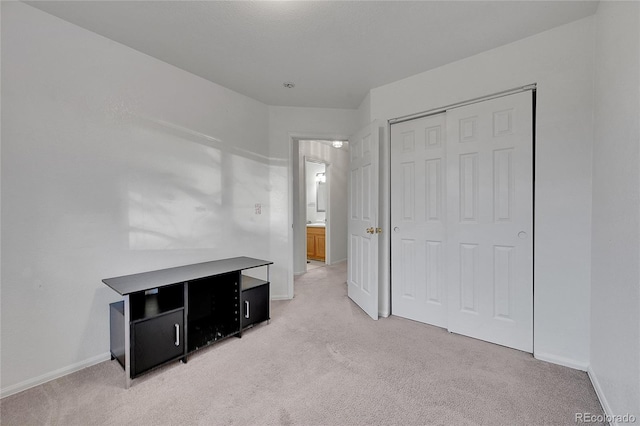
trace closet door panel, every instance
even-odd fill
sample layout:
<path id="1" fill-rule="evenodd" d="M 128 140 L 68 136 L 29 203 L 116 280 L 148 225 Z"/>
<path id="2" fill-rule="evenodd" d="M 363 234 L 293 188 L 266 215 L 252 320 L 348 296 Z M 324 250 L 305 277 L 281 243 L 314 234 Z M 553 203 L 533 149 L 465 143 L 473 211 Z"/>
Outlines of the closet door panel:
<path id="1" fill-rule="evenodd" d="M 447 112 L 447 185 L 448 213 L 446 222 L 448 298 L 448 327 L 450 331 L 529 352 L 533 350 L 533 125 L 531 92 L 524 92 L 453 109 Z"/>
<path id="2" fill-rule="evenodd" d="M 446 128 L 444 114 L 393 124 L 391 131 L 392 186 L 391 190 L 392 252 L 392 314 L 446 328 L 447 310 L 445 271 L 445 229 L 444 225 L 446 210 L 445 200 L 446 196 L 445 178 L 446 166 Z"/>

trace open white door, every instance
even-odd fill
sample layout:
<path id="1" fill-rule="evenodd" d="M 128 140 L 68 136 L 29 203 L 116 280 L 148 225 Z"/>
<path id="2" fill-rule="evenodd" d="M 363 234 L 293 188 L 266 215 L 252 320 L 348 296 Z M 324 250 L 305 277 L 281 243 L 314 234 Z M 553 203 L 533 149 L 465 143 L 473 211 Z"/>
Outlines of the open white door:
<path id="1" fill-rule="evenodd" d="M 348 247 L 348 296 L 372 318 L 378 320 L 378 223 L 379 153 L 380 126 L 376 121 L 349 138 L 350 150 L 349 194 Z"/>

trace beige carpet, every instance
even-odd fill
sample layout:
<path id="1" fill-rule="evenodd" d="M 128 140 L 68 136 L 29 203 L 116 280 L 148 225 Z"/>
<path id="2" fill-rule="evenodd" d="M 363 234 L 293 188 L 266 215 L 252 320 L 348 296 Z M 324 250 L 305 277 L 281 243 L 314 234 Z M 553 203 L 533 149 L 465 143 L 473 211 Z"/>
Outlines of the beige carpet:
<path id="1" fill-rule="evenodd" d="M 449 333 L 442 329 L 395 317 L 373 321 L 348 299 L 345 285 L 346 267 L 342 265 L 319 268 L 297 278 L 295 300 L 272 302 L 272 324 L 264 324 L 247 331 L 241 339 L 232 338 L 197 353 L 185 365 L 177 362 L 135 380 L 131 389 L 123 390 L 124 373 L 115 361 L 106 362 L 4 399 L 0 403 L 2 425 L 420 425 L 438 424 L 455 425 L 571 425 L 577 412 L 603 413 L 586 373 L 535 360 L 529 354 Z"/>

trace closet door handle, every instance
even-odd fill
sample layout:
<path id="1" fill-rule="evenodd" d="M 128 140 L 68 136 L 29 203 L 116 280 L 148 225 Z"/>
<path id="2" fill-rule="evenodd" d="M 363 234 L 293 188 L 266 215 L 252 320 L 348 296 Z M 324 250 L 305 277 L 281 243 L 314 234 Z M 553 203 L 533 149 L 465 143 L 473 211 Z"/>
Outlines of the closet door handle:
<path id="1" fill-rule="evenodd" d="M 245 301 L 245 317 L 247 320 L 250 316 L 249 310 L 250 308 L 249 301 Z"/>
<path id="2" fill-rule="evenodd" d="M 175 326 L 175 346 L 180 346 L 180 329 L 179 324 L 176 323 Z"/>

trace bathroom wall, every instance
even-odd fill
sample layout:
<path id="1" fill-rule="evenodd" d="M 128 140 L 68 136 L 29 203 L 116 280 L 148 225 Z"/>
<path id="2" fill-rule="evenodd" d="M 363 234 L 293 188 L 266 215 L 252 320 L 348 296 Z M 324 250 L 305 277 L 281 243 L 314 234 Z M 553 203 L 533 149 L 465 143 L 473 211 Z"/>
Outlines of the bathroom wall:
<path id="1" fill-rule="evenodd" d="M 310 161 L 305 161 L 306 203 L 306 221 L 311 223 L 324 222 L 326 221 L 326 211 L 318 211 L 317 194 L 318 182 L 316 178 L 318 173 L 326 173 L 324 164 Z M 325 208 L 327 201 L 325 196 Z M 304 141 L 299 143 L 305 143 Z"/>

